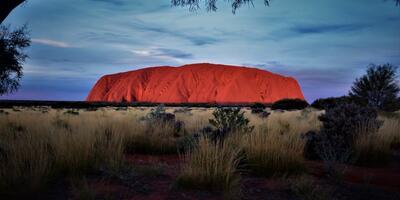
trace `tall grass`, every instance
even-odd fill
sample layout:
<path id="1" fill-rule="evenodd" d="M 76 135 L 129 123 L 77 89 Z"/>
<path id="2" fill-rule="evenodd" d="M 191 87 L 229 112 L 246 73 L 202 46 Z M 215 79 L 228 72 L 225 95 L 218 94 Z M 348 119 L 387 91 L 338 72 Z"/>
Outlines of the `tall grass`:
<path id="1" fill-rule="evenodd" d="M 110 123 L 95 118 L 62 117 L 47 115 L 33 115 L 25 113 L 23 118 L 20 114 L 11 116 L 1 121 L 2 126 L 0 137 L 1 141 L 0 148 L 0 189 L 2 193 L 10 188 L 25 188 L 23 190 L 36 191 L 47 184 L 54 178 L 62 176 L 79 176 L 91 170 L 107 169 L 108 170 L 118 170 L 123 161 L 124 139 L 125 136 L 121 134 L 120 126 L 114 126 Z M 58 120 L 56 124 L 54 120 Z M 63 120 L 61 124 L 59 120 Z"/>
<path id="2" fill-rule="evenodd" d="M 234 149 L 225 143 L 216 142 L 216 143 L 205 137 L 202 137 L 199 141 L 198 146 L 194 149 L 185 153 L 183 157 L 185 162 L 182 171 L 177 180 L 177 184 L 182 187 L 190 188 L 213 189 L 222 190 L 226 192 L 232 192 L 238 189 L 240 179 L 237 171 L 237 167 L 239 163 L 239 149 Z"/>
<path id="3" fill-rule="evenodd" d="M 383 121 L 383 125 L 377 130 L 372 128 L 368 124 L 357 129 L 357 137 L 355 140 L 354 149 L 355 159 L 357 164 L 366 165 L 381 165 L 386 163 L 389 161 L 392 147 L 398 147 L 400 140 L 400 120 L 395 118 L 388 118 Z"/>
<path id="4" fill-rule="evenodd" d="M 6 110 L 7 115 L 0 115 L 0 192 L 22 190 L 37 191 L 52 182 L 55 178 L 68 176 L 77 177 L 94 170 L 116 172 L 124 166 L 124 153 L 177 153 L 177 141 L 185 135 L 176 132 L 171 124 L 149 123 L 140 119 L 150 110 L 146 108 L 132 108 L 122 111 L 116 111 L 109 108 L 103 108 L 96 111 L 88 112 L 81 110 L 76 114 L 64 114 L 65 110 L 46 109 L 45 114 L 41 110 L 17 108 L 20 111 Z M 245 115 L 250 119 L 250 123 L 256 127 L 253 133 L 247 134 L 236 133 L 226 139 L 223 143 L 215 144 L 206 138 L 201 138 L 197 146 L 183 154 L 185 162 L 177 182 L 180 185 L 190 187 L 221 189 L 225 191 L 236 191 L 239 186 L 240 175 L 237 169 L 240 159 L 246 159 L 248 169 L 257 174 L 267 176 L 293 174 L 301 173 L 304 168 L 304 160 L 303 155 L 304 141 L 300 138 L 301 134 L 311 130 L 318 131 L 321 125 L 317 117 L 323 112 L 306 109 L 302 111 L 282 112 L 274 112 L 267 118 L 261 118 L 246 111 Z M 357 138 L 355 148 L 360 159 L 382 158 L 390 153 L 390 148 L 400 147 L 400 122 L 398 118 L 390 118 L 382 117 L 384 123 L 377 134 L 365 134 L 361 137 Z M 186 132 L 195 133 L 206 125 L 212 114 L 212 109 L 194 109 L 188 113 L 177 113 L 177 119 L 184 121 Z"/>
<path id="5" fill-rule="evenodd" d="M 255 174 L 264 176 L 281 175 L 287 175 L 298 174 L 304 170 L 303 156 L 304 142 L 298 137 L 289 134 L 285 135 L 277 134 L 267 130 L 258 130 L 258 131 L 245 137 L 242 144 L 248 166 Z"/>

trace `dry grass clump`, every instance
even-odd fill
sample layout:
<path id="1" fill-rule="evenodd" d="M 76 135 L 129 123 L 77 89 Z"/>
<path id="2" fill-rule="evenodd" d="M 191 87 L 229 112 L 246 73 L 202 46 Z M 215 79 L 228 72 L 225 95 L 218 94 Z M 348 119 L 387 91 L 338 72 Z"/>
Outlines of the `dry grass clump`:
<path id="1" fill-rule="evenodd" d="M 383 117 L 382 119 L 384 122 L 382 126 L 380 127 L 379 132 L 379 133 L 384 141 L 385 139 L 385 143 L 390 143 L 391 148 L 400 148 L 400 118 L 385 118 Z"/>
<path id="2" fill-rule="evenodd" d="M 135 124 L 134 129 L 128 137 L 126 144 L 126 148 L 128 153 L 138 153 L 161 154 L 173 154 L 178 152 L 177 147 L 177 138 L 180 136 L 176 134 L 174 125 L 169 123 L 151 123 L 146 122 L 132 121 L 131 123 Z"/>
<path id="3" fill-rule="evenodd" d="M 304 170 L 303 155 L 304 143 L 299 136 L 290 135 L 290 134 L 283 135 L 266 130 L 259 130 L 252 134 L 248 134 L 244 139 L 242 144 L 248 166 L 255 174 L 265 176 L 298 174 Z"/>
<path id="4" fill-rule="evenodd" d="M 249 168 L 256 174 L 265 176 L 280 175 L 288 175 L 301 173 L 304 169 L 304 159 L 303 154 L 305 142 L 301 138 L 301 134 L 311 130 L 317 130 L 321 127 L 318 118 L 319 112 L 314 112 L 310 110 L 305 111 L 274 112 L 269 116 L 265 124 L 257 127 L 255 132 L 244 137 L 242 141 L 243 149 L 245 153 Z"/>
<path id="5" fill-rule="evenodd" d="M 185 153 L 184 156 L 185 163 L 183 167 L 182 171 L 177 180 L 177 184 L 182 187 L 189 188 L 224 190 L 226 192 L 232 192 L 238 189 L 240 177 L 237 173 L 237 167 L 239 163 L 239 150 L 233 148 L 225 143 L 216 142 L 216 143 L 207 138 L 204 137 L 199 140 L 198 146 L 194 149 Z"/>
<path id="6" fill-rule="evenodd" d="M 355 141 L 354 147 L 354 151 L 355 157 L 357 164 L 368 165 L 381 165 L 386 163 L 389 161 L 391 153 L 391 148 L 400 146 L 400 120 L 395 118 L 387 118 L 383 120 L 383 125 L 377 130 L 372 129 L 368 125 L 361 127 L 357 128 L 357 137 Z"/>

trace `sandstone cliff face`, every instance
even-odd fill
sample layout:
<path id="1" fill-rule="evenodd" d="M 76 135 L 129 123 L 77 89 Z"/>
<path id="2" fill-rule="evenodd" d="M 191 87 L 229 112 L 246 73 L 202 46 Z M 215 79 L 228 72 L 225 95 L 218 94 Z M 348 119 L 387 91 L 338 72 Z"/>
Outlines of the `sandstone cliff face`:
<path id="1" fill-rule="evenodd" d="M 250 103 L 257 102 L 270 103 L 285 98 L 297 98 L 304 99 L 302 92 L 296 80 L 290 77 L 286 77 L 263 70 L 252 68 L 223 65 L 201 63 L 199 64 L 192 64 L 179 67 L 173 67 L 167 66 L 146 68 L 138 70 L 103 76 L 95 85 L 86 99 L 88 101 L 98 101 L 119 102 L 123 101 L 134 102 L 177 103 Z"/>

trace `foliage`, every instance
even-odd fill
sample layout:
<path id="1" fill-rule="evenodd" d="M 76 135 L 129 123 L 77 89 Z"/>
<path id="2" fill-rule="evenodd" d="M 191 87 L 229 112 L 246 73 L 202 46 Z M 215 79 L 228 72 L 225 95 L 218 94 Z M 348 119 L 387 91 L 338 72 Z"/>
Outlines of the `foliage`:
<path id="1" fill-rule="evenodd" d="M 30 41 L 27 30 L 26 25 L 14 31 L 10 31 L 10 27 L 4 26 L 0 26 L 0 95 L 11 93 L 15 91 L 19 88 L 19 82 L 22 76 L 22 65 L 27 57 L 28 57 L 23 51 L 26 47 L 30 46 Z"/>
<path id="2" fill-rule="evenodd" d="M 191 11 L 195 11 L 199 9 L 200 9 L 200 0 L 171 0 L 172 5 L 174 6 L 189 7 L 190 12 Z M 243 6 L 244 5 L 253 5 L 253 0 L 232 0 L 232 13 L 235 14 L 236 10 Z M 204 0 L 207 12 L 208 11 L 217 11 L 217 1 L 219 0 Z M 270 0 L 264 0 L 264 4 L 267 6 L 269 6 L 270 2 Z"/>
<path id="3" fill-rule="evenodd" d="M 368 68 L 366 74 L 359 78 L 357 78 L 352 87 L 350 92 L 350 96 L 355 99 L 358 103 L 376 108 L 381 110 L 392 111 L 396 110 L 400 104 L 398 101 L 398 95 L 400 91 L 400 88 L 396 82 L 398 68 L 390 64 L 377 65 L 371 64 Z"/>
<path id="4" fill-rule="evenodd" d="M 362 106 L 352 103 L 345 103 L 337 105 L 336 107 L 327 109 L 325 113 L 319 117 L 319 118 L 322 123 L 322 127 L 319 133 L 313 132 L 309 132 L 304 135 L 306 139 L 305 152 L 306 157 L 313 159 L 320 158 L 324 161 L 328 168 L 328 171 L 333 171 L 335 163 L 343 163 L 356 161 L 355 146 L 358 138 L 363 134 L 367 135 L 375 133 L 381 125 L 381 123 L 377 118 L 377 112 L 374 108 Z M 360 127 L 368 127 L 367 131 L 360 132 Z"/>
<path id="5" fill-rule="evenodd" d="M 265 109 L 266 108 L 264 104 L 260 103 L 256 103 L 252 105 L 251 106 L 251 112 L 254 113 L 262 113 Z"/>
<path id="6" fill-rule="evenodd" d="M 351 101 L 350 97 L 346 96 L 342 96 L 340 97 L 333 97 L 316 99 L 311 105 L 311 107 L 322 110 L 330 109 L 340 104 L 348 102 L 352 102 Z"/>
<path id="7" fill-rule="evenodd" d="M 274 110 L 300 110 L 305 108 L 308 107 L 309 104 L 304 100 L 300 99 L 283 99 L 278 101 L 277 101 L 272 104 L 271 108 Z"/>
<path id="8" fill-rule="evenodd" d="M 253 131 L 254 127 L 249 125 L 249 120 L 244 116 L 244 112 L 243 111 L 242 113 L 240 108 L 218 108 L 214 110 L 213 115 L 214 119 L 209 119 L 209 123 L 214 127 L 211 137 L 214 140 L 220 139 L 224 139 L 228 134 L 235 132 L 245 133 L 249 133 Z"/>
<path id="9" fill-rule="evenodd" d="M 177 135 L 178 134 L 184 131 L 184 123 L 175 119 L 175 115 L 171 113 L 167 113 L 163 104 L 161 104 L 156 107 L 156 108 L 151 110 L 147 117 L 150 126 L 153 126 L 155 122 L 156 123 L 160 124 L 162 126 L 166 126 L 173 127 Z"/>

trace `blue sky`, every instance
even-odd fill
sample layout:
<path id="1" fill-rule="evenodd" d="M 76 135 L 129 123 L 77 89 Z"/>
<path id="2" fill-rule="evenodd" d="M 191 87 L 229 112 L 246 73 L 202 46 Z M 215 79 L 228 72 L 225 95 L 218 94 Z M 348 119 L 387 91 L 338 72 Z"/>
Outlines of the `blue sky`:
<path id="1" fill-rule="evenodd" d="M 2 99 L 69 100 L 84 100 L 90 89 L 102 75 L 157 65 L 166 65 L 177 66 L 189 63 L 206 62 L 251 66 L 294 77 L 298 80 L 308 101 L 323 97 L 346 95 L 354 79 L 363 74 L 368 64 L 373 63 L 379 64 L 388 63 L 400 66 L 400 7 L 396 7 L 393 1 L 375 0 L 310 0 L 306 1 L 284 0 L 273 0 L 270 7 L 264 7 L 262 0 L 255 0 L 255 7 L 243 7 L 233 16 L 229 5 L 221 0 L 217 13 L 208 13 L 203 9 L 196 12 L 189 12 L 187 8 L 170 7 L 170 0 L 31 0 L 15 10 L 4 23 L 17 27 L 26 23 L 31 31 L 32 45 L 27 52 L 30 57 L 24 67 L 24 75 L 20 90 L 13 94 L 0 97 Z"/>

